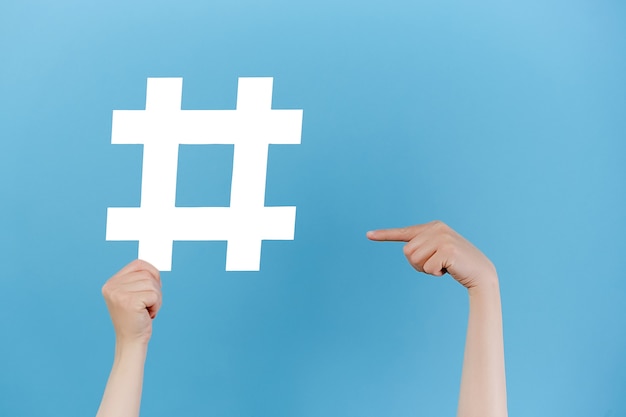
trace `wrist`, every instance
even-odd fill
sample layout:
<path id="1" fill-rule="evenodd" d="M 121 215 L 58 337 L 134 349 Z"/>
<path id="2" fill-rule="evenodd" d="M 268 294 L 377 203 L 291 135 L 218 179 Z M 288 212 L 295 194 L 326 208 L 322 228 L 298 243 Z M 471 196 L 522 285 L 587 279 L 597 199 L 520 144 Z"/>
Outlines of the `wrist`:
<path id="1" fill-rule="evenodd" d="M 115 327 L 115 336 L 116 346 L 124 347 L 125 348 L 134 349 L 139 346 L 147 346 L 151 338 L 151 330 L 145 330 L 129 329 L 119 328 Z"/>
<path id="2" fill-rule="evenodd" d="M 497 274 L 495 272 L 486 275 L 475 285 L 467 289 L 470 297 L 481 297 L 486 296 L 499 295 L 500 291 L 499 286 L 499 282 Z"/>
<path id="3" fill-rule="evenodd" d="M 117 338 L 115 346 L 115 356 L 119 358 L 128 356 L 131 357 L 145 356 L 147 353 L 148 345 L 148 341 L 138 340 L 128 340 Z"/>

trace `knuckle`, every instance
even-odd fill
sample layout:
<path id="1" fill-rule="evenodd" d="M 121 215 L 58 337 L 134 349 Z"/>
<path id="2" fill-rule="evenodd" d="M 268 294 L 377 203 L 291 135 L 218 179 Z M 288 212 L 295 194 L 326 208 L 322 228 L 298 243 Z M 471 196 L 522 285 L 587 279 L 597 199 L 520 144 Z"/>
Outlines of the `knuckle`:
<path id="1" fill-rule="evenodd" d="M 146 302 L 151 305 L 156 305 L 160 300 L 159 294 L 155 291 L 151 291 L 147 294 L 146 298 Z"/>
<path id="2" fill-rule="evenodd" d="M 431 225 L 437 229 L 437 230 L 444 231 L 450 228 L 442 221 L 440 220 L 435 220 L 431 222 Z"/>
<path id="3" fill-rule="evenodd" d="M 110 298 L 113 291 L 113 284 L 111 284 L 111 281 L 107 281 L 102 287 L 101 291 L 102 295 L 106 298 Z"/>
<path id="4" fill-rule="evenodd" d="M 403 252 L 406 257 L 410 257 L 412 253 L 412 248 L 409 244 L 405 244 L 403 247 Z"/>
<path id="5" fill-rule="evenodd" d="M 431 257 L 425 262 L 424 263 L 423 268 L 424 272 L 429 273 L 427 274 L 432 274 L 436 271 L 437 271 L 438 263 L 436 258 L 435 257 Z"/>
<path id="6" fill-rule="evenodd" d="M 135 259 L 129 264 L 137 268 L 144 269 L 146 265 L 146 262 L 140 259 Z"/>
<path id="7" fill-rule="evenodd" d="M 410 263 L 415 267 L 420 269 L 418 270 L 423 270 L 423 263 L 422 263 L 420 258 L 416 254 L 412 254 L 410 257 Z"/>

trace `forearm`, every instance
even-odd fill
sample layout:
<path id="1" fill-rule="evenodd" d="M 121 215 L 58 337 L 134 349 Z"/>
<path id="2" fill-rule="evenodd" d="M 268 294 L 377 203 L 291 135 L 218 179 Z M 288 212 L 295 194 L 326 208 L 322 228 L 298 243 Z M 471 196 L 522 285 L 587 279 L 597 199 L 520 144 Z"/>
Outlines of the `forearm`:
<path id="1" fill-rule="evenodd" d="M 458 417 L 507 417 L 506 388 L 501 304 L 499 286 L 496 275 L 492 280 L 488 280 L 477 286 L 469 289 L 470 309 L 462 375 L 459 402 Z"/>
<path id="2" fill-rule="evenodd" d="M 97 417 L 138 417 L 140 408 L 144 370 L 144 366 L 147 353 L 147 344 L 133 344 L 121 345 L 117 343 L 114 362 L 97 415 Z"/>

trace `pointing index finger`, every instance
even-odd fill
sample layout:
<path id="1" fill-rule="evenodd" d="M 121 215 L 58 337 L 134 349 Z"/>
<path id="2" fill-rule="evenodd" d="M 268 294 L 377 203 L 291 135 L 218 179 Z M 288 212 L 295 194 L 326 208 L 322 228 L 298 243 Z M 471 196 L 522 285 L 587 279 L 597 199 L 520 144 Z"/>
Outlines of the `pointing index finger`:
<path id="1" fill-rule="evenodd" d="M 425 225 L 416 225 L 407 227 L 376 230 L 367 232 L 367 236 L 370 240 L 379 241 L 386 241 L 407 242 L 414 238 L 422 229 Z"/>

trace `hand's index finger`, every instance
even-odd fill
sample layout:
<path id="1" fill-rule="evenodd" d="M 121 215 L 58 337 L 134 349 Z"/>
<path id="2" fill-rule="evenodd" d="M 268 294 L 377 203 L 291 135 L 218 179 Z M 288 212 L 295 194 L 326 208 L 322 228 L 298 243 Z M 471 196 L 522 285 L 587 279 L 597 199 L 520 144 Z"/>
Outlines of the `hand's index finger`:
<path id="1" fill-rule="evenodd" d="M 366 236 L 371 240 L 378 241 L 388 241 L 407 242 L 414 238 L 421 230 L 424 225 L 416 225 L 407 227 L 376 230 L 367 232 Z"/>

